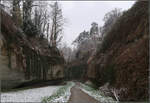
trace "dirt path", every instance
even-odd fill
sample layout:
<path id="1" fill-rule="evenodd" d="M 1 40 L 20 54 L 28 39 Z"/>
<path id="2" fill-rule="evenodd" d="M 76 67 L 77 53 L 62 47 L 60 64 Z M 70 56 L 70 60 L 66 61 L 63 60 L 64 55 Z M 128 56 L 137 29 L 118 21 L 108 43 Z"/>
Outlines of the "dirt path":
<path id="1" fill-rule="evenodd" d="M 85 93 L 77 87 L 80 87 L 76 84 L 71 90 L 71 96 L 69 100 L 69 103 L 101 103 L 99 102 L 92 97 Z"/>

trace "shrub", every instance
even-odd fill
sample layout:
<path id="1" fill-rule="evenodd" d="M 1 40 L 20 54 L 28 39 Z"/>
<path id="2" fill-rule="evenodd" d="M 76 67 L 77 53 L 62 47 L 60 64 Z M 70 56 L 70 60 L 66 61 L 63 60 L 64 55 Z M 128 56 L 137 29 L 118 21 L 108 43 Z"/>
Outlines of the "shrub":
<path id="1" fill-rule="evenodd" d="M 29 22 L 25 22 L 23 26 L 23 30 L 27 36 L 32 37 L 38 35 L 39 33 L 38 29 L 36 27 L 32 22 L 33 21 L 27 21 Z"/>

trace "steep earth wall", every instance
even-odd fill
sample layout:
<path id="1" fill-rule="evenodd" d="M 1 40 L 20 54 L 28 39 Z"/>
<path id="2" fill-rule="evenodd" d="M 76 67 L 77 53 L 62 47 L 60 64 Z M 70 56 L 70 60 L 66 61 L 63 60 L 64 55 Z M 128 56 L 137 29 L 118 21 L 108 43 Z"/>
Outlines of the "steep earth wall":
<path id="1" fill-rule="evenodd" d="M 106 35 L 101 46 L 95 55 L 91 57 L 90 58 L 88 62 L 88 68 L 87 77 L 92 80 L 96 81 L 99 85 L 99 86 L 104 84 L 108 82 L 110 83 L 110 87 L 115 88 L 118 90 L 119 99 L 122 101 L 143 101 L 148 100 L 148 76 L 149 54 L 149 33 L 148 6 L 148 1 L 141 1 L 135 3 L 132 8 L 125 12 L 124 13 L 121 17 L 114 25 L 112 28 Z"/>
<path id="2" fill-rule="evenodd" d="M 37 37 L 33 38 L 27 38 L 20 28 L 17 27 L 10 16 L 4 11 L 1 9 L 1 24 L 0 43 L 0 77 L 2 89 L 5 88 L 11 88 L 15 87 L 20 84 L 27 81 L 38 80 L 45 80 L 60 79 L 64 77 L 64 60 L 58 49 L 54 47 L 50 47 L 47 40 L 43 38 L 43 39 Z"/>

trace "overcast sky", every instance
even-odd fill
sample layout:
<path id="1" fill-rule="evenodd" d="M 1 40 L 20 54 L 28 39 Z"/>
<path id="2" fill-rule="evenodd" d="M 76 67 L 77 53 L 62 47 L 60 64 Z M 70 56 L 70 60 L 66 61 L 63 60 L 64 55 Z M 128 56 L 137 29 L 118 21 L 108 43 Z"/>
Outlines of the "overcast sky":
<path id="1" fill-rule="evenodd" d="M 121 8 L 122 10 L 126 10 L 130 8 L 135 2 L 136 1 L 61 1 L 60 3 L 61 5 L 64 17 L 67 19 L 67 22 L 65 26 L 64 32 L 64 36 L 63 41 L 68 44 L 67 45 L 71 46 L 71 44 L 73 41 L 79 34 L 80 33 L 85 30 L 89 30 L 92 22 L 97 22 L 101 27 L 104 24 L 103 19 L 104 15 L 108 12 L 115 8 Z"/>

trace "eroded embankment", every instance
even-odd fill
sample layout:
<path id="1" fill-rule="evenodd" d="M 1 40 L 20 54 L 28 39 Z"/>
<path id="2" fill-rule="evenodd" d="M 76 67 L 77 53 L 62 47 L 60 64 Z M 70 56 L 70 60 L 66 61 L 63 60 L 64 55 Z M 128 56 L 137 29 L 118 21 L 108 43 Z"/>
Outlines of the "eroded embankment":
<path id="1" fill-rule="evenodd" d="M 148 1 L 139 1 L 134 4 L 132 8 L 127 11 L 126 10 L 123 14 L 116 22 L 112 27 L 110 31 L 106 34 L 102 42 L 102 44 L 95 55 L 91 57 L 88 63 L 88 68 L 87 77 L 94 82 L 95 80 L 100 87 L 106 83 L 110 83 L 108 87 L 113 88 L 114 88 L 116 93 L 121 101 L 148 101 L 148 76 L 149 54 L 149 29 L 148 8 Z"/>
<path id="2" fill-rule="evenodd" d="M 62 79 L 64 76 L 64 60 L 63 56 L 59 52 L 58 48 L 49 46 L 48 40 L 44 38 L 36 37 L 27 37 L 22 30 L 22 29 L 16 26 L 14 21 L 13 21 L 11 16 L 4 11 L 4 10 L 0 8 L 1 18 L 1 24 L 0 43 L 0 77 L 2 90 L 3 89 L 13 88 L 25 82 L 35 80 L 47 80 Z"/>

